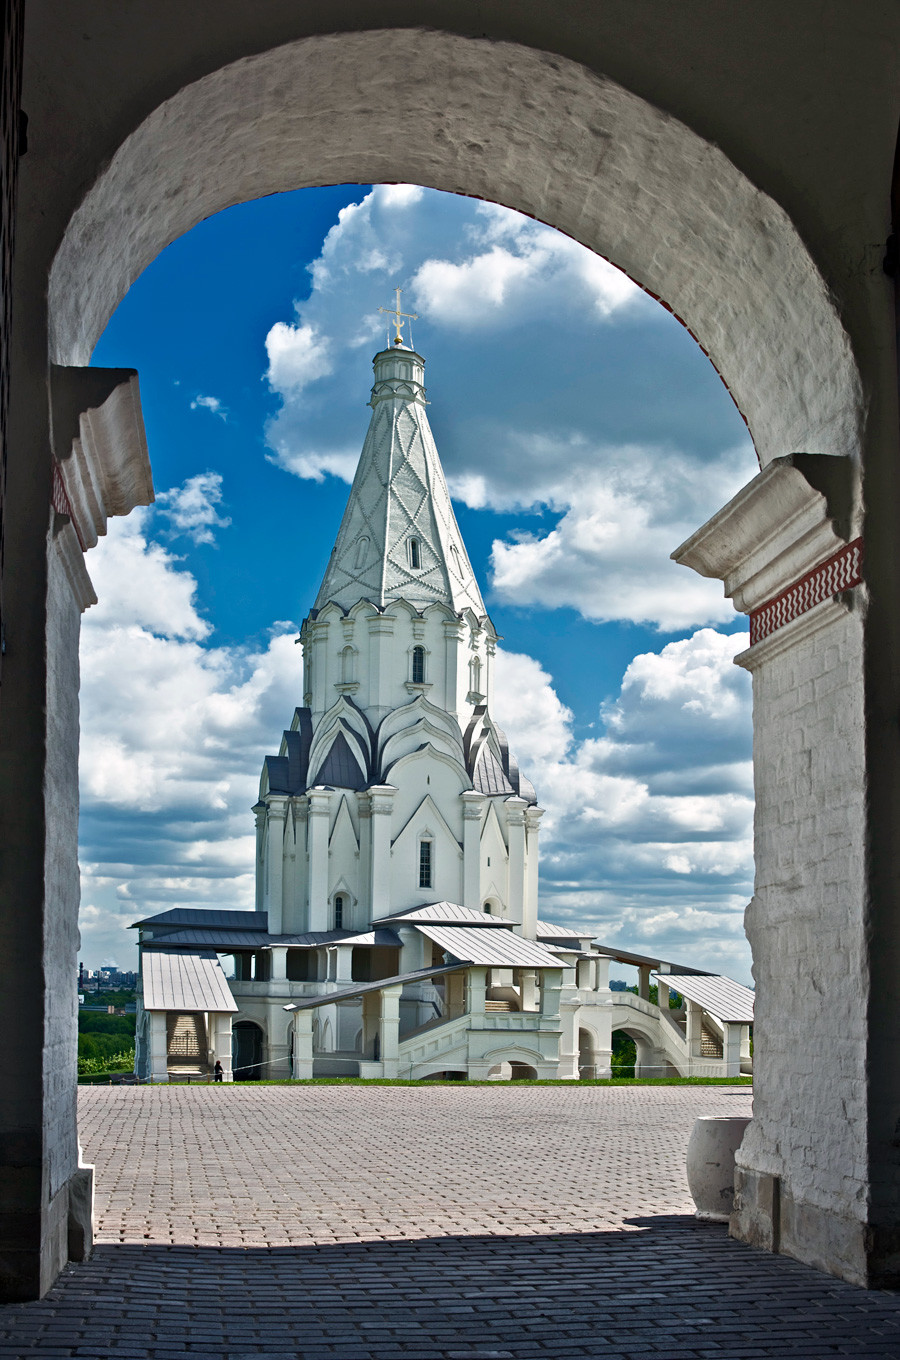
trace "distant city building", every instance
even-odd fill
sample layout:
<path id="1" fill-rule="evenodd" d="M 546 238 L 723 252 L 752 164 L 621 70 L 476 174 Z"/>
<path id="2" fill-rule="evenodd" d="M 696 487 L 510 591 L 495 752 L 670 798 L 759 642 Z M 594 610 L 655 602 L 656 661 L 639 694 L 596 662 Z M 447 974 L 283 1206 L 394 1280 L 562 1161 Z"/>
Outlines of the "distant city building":
<path id="1" fill-rule="evenodd" d="M 752 994 L 730 980 L 676 968 L 662 961 L 600 948 L 588 933 L 538 919 L 538 839 L 542 808 L 492 715 L 496 637 L 458 527 L 426 412 L 423 358 L 403 343 L 399 307 L 395 344 L 375 356 L 371 421 L 340 529 L 316 602 L 303 625 L 303 698 L 276 754 L 264 759 L 256 817 L 256 911 L 244 912 L 177 909 L 140 921 L 141 985 L 138 998 L 136 1072 L 158 1081 L 207 1072 L 219 1061 L 227 1079 L 325 1075 L 579 1078 L 609 1074 L 612 1030 L 624 1028 L 637 1040 L 639 1072 L 736 1075 L 748 1061 Z M 641 995 L 609 991 L 607 970 L 616 956 L 639 967 Z M 648 1001 L 651 969 L 659 970 L 660 1007 Z M 685 998 L 680 1013 L 669 1010 L 668 986 Z"/>

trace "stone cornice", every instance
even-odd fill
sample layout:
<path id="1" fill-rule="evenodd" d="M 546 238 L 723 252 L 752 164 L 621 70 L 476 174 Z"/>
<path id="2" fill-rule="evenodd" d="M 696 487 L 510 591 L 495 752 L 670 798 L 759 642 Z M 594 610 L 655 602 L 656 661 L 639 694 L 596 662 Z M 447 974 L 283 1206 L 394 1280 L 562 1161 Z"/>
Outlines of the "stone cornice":
<path id="1" fill-rule="evenodd" d="M 855 472 L 849 459 L 819 455 L 796 455 L 774 461 L 671 555 L 673 559 L 705 576 L 721 579 L 736 608 L 748 614 L 774 599 L 846 546 L 847 540 L 856 527 Z"/>
<path id="2" fill-rule="evenodd" d="M 81 547 L 86 550 L 94 546 L 106 530 L 108 517 L 128 514 L 135 506 L 151 504 L 155 499 L 142 414 L 137 373 L 128 369 L 67 368 L 54 365 L 51 370 L 51 417 L 53 450 L 72 522 Z"/>

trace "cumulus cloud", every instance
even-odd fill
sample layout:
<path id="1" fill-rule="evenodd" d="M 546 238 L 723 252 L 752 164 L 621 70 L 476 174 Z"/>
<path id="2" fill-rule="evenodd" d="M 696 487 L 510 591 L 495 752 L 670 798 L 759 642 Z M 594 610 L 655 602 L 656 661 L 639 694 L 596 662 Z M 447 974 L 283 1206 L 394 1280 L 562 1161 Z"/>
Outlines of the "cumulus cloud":
<path id="1" fill-rule="evenodd" d="M 214 529 L 230 527 L 231 518 L 220 516 L 219 509 L 223 498 L 221 474 L 211 471 L 207 471 L 189 478 L 180 486 L 161 493 L 157 497 L 156 504 L 168 517 L 174 533 L 187 536 L 196 544 L 212 544 L 215 540 Z"/>
<path id="2" fill-rule="evenodd" d="M 558 699 L 551 676 L 532 658 L 498 651 L 495 694 L 497 714 L 520 764 L 534 782 L 546 814 L 542 823 L 541 913 L 550 919 L 591 925 L 601 937 L 624 948 L 653 950 L 678 962 L 723 969 L 746 979 L 750 961 L 742 930 L 742 910 L 752 890 L 752 775 L 750 763 L 750 698 L 748 678 L 731 660 L 745 643 L 745 634 L 726 636 L 704 628 L 690 637 L 636 657 L 627 669 L 618 696 L 602 708 L 600 737 L 580 738 L 574 731 L 572 712 Z"/>
<path id="3" fill-rule="evenodd" d="M 467 251 L 460 260 L 429 258 L 416 271 L 410 287 L 422 316 L 442 324 L 481 327 L 509 324 L 525 316 L 538 319 L 545 310 L 565 309 L 572 304 L 592 311 L 597 317 L 607 318 L 619 309 L 645 301 L 641 290 L 618 269 L 578 243 L 556 231 L 499 205 L 483 203 L 476 206 L 474 220 L 467 233 Z"/>
<path id="4" fill-rule="evenodd" d="M 202 409 L 207 410 L 227 422 L 228 418 L 228 414 L 227 410 L 219 398 L 209 395 L 198 395 L 191 401 L 190 405 L 192 410 Z"/>
<path id="5" fill-rule="evenodd" d="M 89 953 L 121 946 L 123 924 L 172 905 L 189 904 L 252 909 L 254 849 L 252 816 L 262 755 L 276 747 L 298 699 L 300 677 L 294 627 L 283 625 L 262 649 L 211 645 L 209 625 L 196 608 L 196 582 L 175 556 L 150 538 L 151 510 L 112 522 L 109 535 L 90 553 L 89 565 L 100 601 L 84 617 L 81 652 L 81 742 L 82 936 Z"/>

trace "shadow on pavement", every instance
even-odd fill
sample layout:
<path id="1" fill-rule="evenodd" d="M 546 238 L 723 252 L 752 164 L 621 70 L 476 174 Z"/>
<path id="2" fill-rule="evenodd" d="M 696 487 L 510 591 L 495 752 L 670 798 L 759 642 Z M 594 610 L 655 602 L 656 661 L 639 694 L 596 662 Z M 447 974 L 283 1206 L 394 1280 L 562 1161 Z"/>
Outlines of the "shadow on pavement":
<path id="1" fill-rule="evenodd" d="M 69 1268 L 44 1301 L 0 1309 L 0 1356 L 88 1357 L 92 1360 L 310 1360 L 332 1356 L 353 1360 L 523 1360 L 529 1357 L 693 1360 L 845 1356 L 900 1360 L 900 1294 L 865 1292 L 789 1260 L 760 1253 L 729 1239 L 725 1228 L 682 1215 L 631 1218 L 627 1231 L 531 1236 L 455 1236 L 279 1248 L 101 1245 L 87 1264 Z"/>

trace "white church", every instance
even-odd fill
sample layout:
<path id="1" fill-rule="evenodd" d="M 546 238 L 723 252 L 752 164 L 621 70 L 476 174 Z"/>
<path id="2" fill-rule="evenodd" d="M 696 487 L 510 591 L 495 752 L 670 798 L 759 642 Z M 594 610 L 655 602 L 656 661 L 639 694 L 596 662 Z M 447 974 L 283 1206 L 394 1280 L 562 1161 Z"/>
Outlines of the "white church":
<path id="1" fill-rule="evenodd" d="M 729 979 L 596 944 L 590 933 L 546 923 L 539 918 L 538 845 L 542 808 L 492 715 L 496 636 L 463 543 L 427 417 L 423 358 L 404 340 L 398 294 L 394 344 L 375 356 L 371 420 L 340 529 L 314 606 L 302 626 L 303 691 L 277 755 L 265 757 L 256 807 L 256 911 L 174 909 L 138 922 L 141 961 L 135 1067 L 138 1077 L 153 1081 L 201 1079 L 219 1067 L 223 1080 L 306 1079 L 319 1075 L 408 1078 L 588 1078 L 609 1075 L 613 1030 L 625 1030 L 637 1043 L 637 1075 L 733 1076 L 749 1069 L 753 993 Z M 609 990 L 612 960 L 637 967 L 638 993 Z"/>

